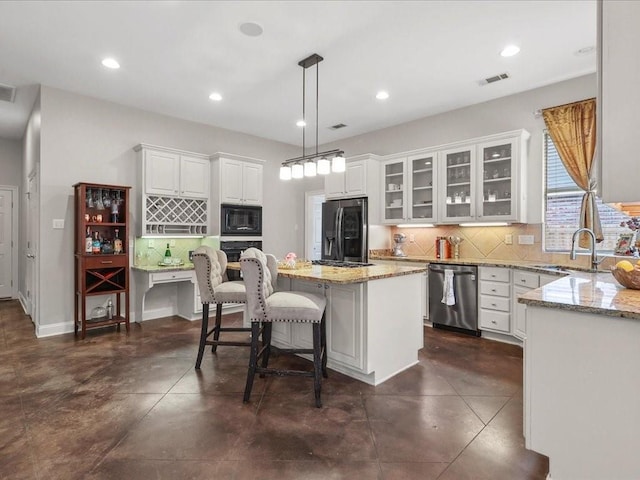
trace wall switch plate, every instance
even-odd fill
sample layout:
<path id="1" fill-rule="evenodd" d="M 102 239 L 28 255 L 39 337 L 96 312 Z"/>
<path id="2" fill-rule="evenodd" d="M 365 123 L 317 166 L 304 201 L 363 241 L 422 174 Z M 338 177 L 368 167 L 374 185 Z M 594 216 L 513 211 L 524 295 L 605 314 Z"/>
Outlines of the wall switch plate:
<path id="1" fill-rule="evenodd" d="M 413 243 L 414 241 L 415 243 L 415 236 L 414 234 L 410 234 L 409 237 L 409 241 Z"/>
<path id="2" fill-rule="evenodd" d="M 193 255 L 194 251 L 193 250 L 189 250 L 188 253 L 188 258 L 191 263 L 193 260 Z"/>
<path id="3" fill-rule="evenodd" d="M 513 243 L 513 235 L 511 234 L 506 234 L 504 238 L 504 243 L 507 245 L 512 245 Z"/>
<path id="4" fill-rule="evenodd" d="M 149 239 L 148 242 L 148 248 L 153 248 L 155 247 L 155 243 L 153 239 Z"/>
<path id="5" fill-rule="evenodd" d="M 533 245 L 534 243 L 534 236 L 532 235 L 519 235 L 518 238 L 518 243 L 521 245 Z"/>
<path id="6" fill-rule="evenodd" d="M 52 224 L 52 228 L 55 229 L 64 229 L 64 219 L 53 219 Z"/>
<path id="7" fill-rule="evenodd" d="M 170 242 L 170 247 L 175 247 L 176 244 L 176 240 L 175 239 L 171 239 Z"/>

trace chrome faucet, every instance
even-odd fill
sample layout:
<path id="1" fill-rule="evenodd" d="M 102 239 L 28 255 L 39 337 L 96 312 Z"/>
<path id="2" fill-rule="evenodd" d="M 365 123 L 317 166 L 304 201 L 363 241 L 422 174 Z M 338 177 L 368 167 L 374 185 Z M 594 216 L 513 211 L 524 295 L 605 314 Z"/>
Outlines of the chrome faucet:
<path id="1" fill-rule="evenodd" d="M 583 232 L 588 233 L 591 239 L 591 269 L 596 270 L 598 266 L 604 259 L 598 260 L 596 252 L 596 239 L 595 234 L 592 229 L 586 228 L 580 228 L 573 233 L 572 239 L 572 243 L 570 255 L 571 260 L 576 260 L 576 239 L 582 231 Z"/>

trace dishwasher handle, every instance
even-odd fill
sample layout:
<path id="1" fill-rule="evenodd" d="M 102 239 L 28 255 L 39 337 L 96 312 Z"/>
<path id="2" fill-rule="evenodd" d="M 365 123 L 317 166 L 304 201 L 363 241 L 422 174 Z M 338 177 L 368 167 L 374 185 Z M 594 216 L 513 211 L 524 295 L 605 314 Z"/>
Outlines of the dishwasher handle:
<path id="1" fill-rule="evenodd" d="M 454 274 L 457 275 L 475 275 L 475 272 L 471 271 L 455 271 L 454 269 Z M 443 273 L 447 270 L 452 270 L 450 269 L 443 269 L 429 268 L 429 271 L 439 273 Z"/>

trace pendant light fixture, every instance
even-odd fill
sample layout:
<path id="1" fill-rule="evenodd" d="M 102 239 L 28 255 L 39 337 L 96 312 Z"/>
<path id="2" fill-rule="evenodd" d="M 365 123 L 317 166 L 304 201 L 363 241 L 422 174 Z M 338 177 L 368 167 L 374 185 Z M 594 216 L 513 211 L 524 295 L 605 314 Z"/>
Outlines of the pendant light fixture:
<path id="1" fill-rule="evenodd" d="M 280 168 L 280 179 L 285 180 L 303 178 L 304 176 L 311 177 L 318 175 L 326 175 L 332 172 L 344 172 L 346 167 L 346 163 L 343 150 L 338 149 L 322 152 L 318 152 L 318 115 L 319 69 L 318 64 L 324 59 L 317 54 L 313 54 L 297 63 L 303 68 L 303 86 L 302 90 L 303 100 L 303 119 L 298 124 L 303 127 L 302 156 L 285 160 Z M 306 154 L 306 125 L 307 125 L 305 96 L 306 92 L 306 69 L 316 65 L 316 124 L 315 153 L 311 154 Z"/>

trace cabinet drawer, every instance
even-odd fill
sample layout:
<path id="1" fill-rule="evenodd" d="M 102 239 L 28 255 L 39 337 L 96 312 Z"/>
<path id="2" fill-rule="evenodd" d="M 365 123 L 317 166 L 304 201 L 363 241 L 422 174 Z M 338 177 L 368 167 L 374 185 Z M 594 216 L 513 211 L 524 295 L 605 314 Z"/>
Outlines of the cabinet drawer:
<path id="1" fill-rule="evenodd" d="M 480 306 L 482 309 L 497 310 L 506 312 L 510 312 L 510 299 L 507 297 L 498 297 L 487 295 L 480 295 Z"/>
<path id="2" fill-rule="evenodd" d="M 482 281 L 480 284 L 480 293 L 482 294 L 501 297 L 510 297 L 510 285 L 507 283 L 501 283 L 486 281 Z"/>
<path id="3" fill-rule="evenodd" d="M 87 257 L 85 260 L 85 268 L 90 269 L 124 267 L 127 265 L 127 255 L 97 255 L 94 257 Z"/>
<path id="4" fill-rule="evenodd" d="M 480 329 L 486 329 L 495 330 L 506 333 L 510 333 L 510 315 L 507 313 L 481 309 L 480 315 Z"/>
<path id="5" fill-rule="evenodd" d="M 514 273 L 514 285 L 521 286 L 529 288 L 539 288 L 539 275 L 534 273 L 515 270 Z"/>
<path id="6" fill-rule="evenodd" d="M 480 267 L 480 280 L 487 280 L 497 282 L 510 282 L 510 269 L 489 267 Z"/>
<path id="7" fill-rule="evenodd" d="M 193 275 L 193 271 L 190 270 L 186 271 L 177 271 L 163 272 L 151 273 L 151 281 L 154 283 L 172 282 L 179 281 L 191 280 Z"/>

